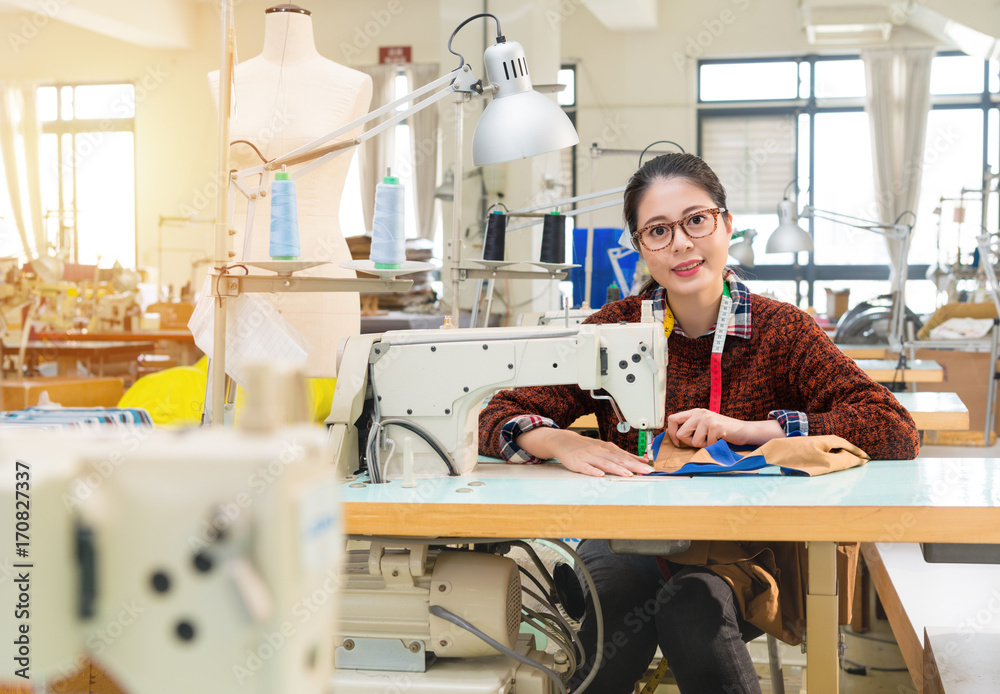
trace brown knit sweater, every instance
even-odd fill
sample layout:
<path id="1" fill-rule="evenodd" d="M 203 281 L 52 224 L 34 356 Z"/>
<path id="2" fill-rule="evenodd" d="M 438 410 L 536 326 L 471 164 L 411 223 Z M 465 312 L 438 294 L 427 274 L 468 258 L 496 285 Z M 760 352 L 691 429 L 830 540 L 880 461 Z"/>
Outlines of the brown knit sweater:
<path id="1" fill-rule="evenodd" d="M 723 376 L 721 414 L 744 421 L 764 421 L 772 410 L 795 410 L 807 413 L 809 435 L 836 434 L 864 450 L 873 459 L 915 459 L 919 448 L 918 432 L 911 416 L 885 387 L 872 381 L 852 360 L 841 352 L 808 314 L 789 304 L 751 295 L 751 339 L 730 336 L 726 341 L 722 362 Z M 520 414 L 547 416 L 563 429 L 584 414 L 596 413 L 601 438 L 636 453 L 639 432 L 619 433 L 614 425 L 616 420 L 607 401 L 595 400 L 576 386 L 521 387 L 496 393 L 480 416 L 479 444 L 482 454 L 498 458 L 501 426 Z M 709 406 L 711 336 L 690 338 L 674 333 L 668 339 L 666 414 Z M 640 297 L 629 297 L 605 306 L 585 322 L 594 323 L 639 322 L 641 305 Z"/>

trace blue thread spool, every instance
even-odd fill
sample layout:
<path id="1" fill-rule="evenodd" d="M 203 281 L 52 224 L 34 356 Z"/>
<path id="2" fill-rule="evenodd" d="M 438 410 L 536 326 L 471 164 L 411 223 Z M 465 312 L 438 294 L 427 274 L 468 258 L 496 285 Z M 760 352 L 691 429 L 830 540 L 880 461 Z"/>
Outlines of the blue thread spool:
<path id="1" fill-rule="evenodd" d="M 298 228 L 295 182 L 289 179 L 288 173 L 283 171 L 275 173 L 275 179 L 272 183 L 271 220 L 269 246 L 269 254 L 273 260 L 296 260 L 300 254 L 300 248 Z"/>
<path id="2" fill-rule="evenodd" d="M 370 260 L 374 262 L 376 269 L 400 269 L 405 260 L 404 189 L 396 177 L 386 175 L 376 188 Z"/>

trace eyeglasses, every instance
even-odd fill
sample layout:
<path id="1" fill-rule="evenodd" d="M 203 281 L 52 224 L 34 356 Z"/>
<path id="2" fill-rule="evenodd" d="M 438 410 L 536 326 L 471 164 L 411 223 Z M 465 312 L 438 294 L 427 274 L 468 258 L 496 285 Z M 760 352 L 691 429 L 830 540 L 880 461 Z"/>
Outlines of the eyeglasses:
<path id="1" fill-rule="evenodd" d="M 674 238 L 674 228 L 679 227 L 691 239 L 707 237 L 717 230 L 719 214 L 726 212 L 726 208 L 709 208 L 694 212 L 680 220 L 668 223 L 660 222 L 648 225 L 633 233 L 632 237 L 648 251 L 659 251 L 670 246 Z"/>

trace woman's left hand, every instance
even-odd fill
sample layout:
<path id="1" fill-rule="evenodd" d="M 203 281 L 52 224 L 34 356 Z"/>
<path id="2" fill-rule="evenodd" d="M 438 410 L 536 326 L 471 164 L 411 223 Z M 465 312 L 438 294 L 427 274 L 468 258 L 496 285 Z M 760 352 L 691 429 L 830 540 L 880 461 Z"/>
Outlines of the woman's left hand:
<path id="1" fill-rule="evenodd" d="M 759 443 L 755 440 L 760 432 L 756 431 L 757 425 L 764 424 L 775 425 L 779 436 L 784 434 L 776 422 L 747 422 L 738 420 L 701 408 L 697 408 L 669 415 L 667 419 L 667 433 L 675 446 L 686 445 L 698 448 L 709 446 L 721 439 L 736 445 Z"/>

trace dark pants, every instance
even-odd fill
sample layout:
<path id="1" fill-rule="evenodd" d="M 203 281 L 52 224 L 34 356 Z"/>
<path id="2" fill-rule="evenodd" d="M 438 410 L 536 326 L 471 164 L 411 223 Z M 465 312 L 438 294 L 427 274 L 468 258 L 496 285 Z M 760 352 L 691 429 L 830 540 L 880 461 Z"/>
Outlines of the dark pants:
<path id="1" fill-rule="evenodd" d="M 761 635 L 761 631 L 744 620 L 740 614 L 731 587 L 721 578 L 705 568 L 675 565 L 670 580 L 664 578 L 654 557 L 611 554 L 606 540 L 584 540 L 577 549 L 593 578 L 603 611 L 604 633 L 603 662 L 588 691 L 597 694 L 630 694 L 649 666 L 658 644 L 683 694 L 760 694 L 760 686 L 745 642 Z M 577 686 L 589 672 L 595 651 L 597 631 L 592 602 L 588 590 L 587 609 L 580 635 L 587 652 L 586 664 L 570 681 L 571 688 Z"/>

